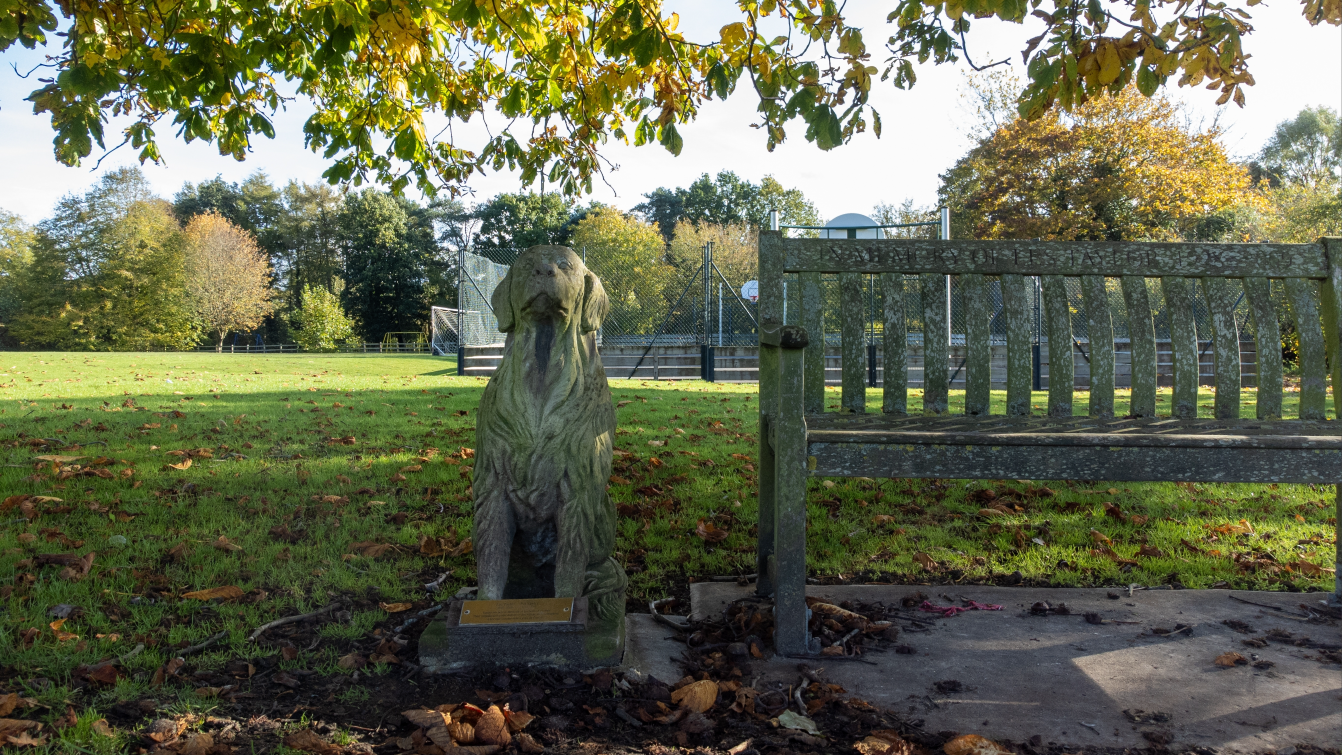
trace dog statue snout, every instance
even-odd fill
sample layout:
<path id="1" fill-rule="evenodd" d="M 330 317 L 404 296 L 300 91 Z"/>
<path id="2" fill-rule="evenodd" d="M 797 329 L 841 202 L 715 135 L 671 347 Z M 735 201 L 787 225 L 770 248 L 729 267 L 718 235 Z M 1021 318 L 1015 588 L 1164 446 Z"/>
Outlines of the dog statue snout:
<path id="1" fill-rule="evenodd" d="M 549 277 L 551 278 L 555 277 L 557 270 L 557 266 L 551 263 L 542 263 L 535 268 L 534 275 Z"/>

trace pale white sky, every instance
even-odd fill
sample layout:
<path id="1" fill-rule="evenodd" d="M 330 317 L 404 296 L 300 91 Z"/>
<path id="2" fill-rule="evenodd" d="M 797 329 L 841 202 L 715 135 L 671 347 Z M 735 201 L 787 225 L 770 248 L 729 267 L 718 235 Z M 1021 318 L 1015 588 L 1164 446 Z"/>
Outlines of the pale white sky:
<path id="1" fill-rule="evenodd" d="M 592 198 L 627 209 L 641 201 L 641 195 L 659 186 L 686 186 L 701 174 L 730 169 L 753 182 L 770 173 L 785 186 L 802 188 L 827 218 L 846 212 L 868 212 L 874 204 L 912 198 L 917 204 L 933 204 L 939 175 L 969 147 L 960 92 L 966 65 L 919 68 L 919 83 L 909 92 L 878 82 L 872 99 L 883 119 L 883 137 L 862 134 L 850 144 L 825 154 L 803 139 L 804 124 L 794 123 L 786 143 L 770 154 L 760 130 L 750 128 L 755 102 L 744 79 L 735 97 L 703 107 L 697 121 L 680 129 L 686 146 L 678 158 L 654 144 L 639 148 L 612 143 L 604 153 L 618 168 L 595 182 Z M 1342 110 L 1342 29 L 1330 26 L 1309 27 L 1296 0 L 1268 0 L 1252 9 L 1257 30 L 1245 40 L 1257 85 L 1247 90 L 1247 108 L 1212 106 L 1217 93 L 1198 89 L 1172 90 L 1196 115 L 1209 120 L 1219 115 L 1231 153 L 1243 156 L 1255 153 L 1277 124 L 1306 106 L 1325 105 Z M 18 78 L 10 64 L 24 71 L 41 61 L 41 53 L 14 47 L 0 57 L 0 205 L 34 223 L 47 215 L 60 195 L 82 191 L 101 174 L 91 170 L 98 154 L 78 168 L 63 167 L 52 158 L 50 123 L 34 115 L 24 97 L 39 84 Z M 303 147 L 302 124 L 311 111 L 300 103 L 275 117 L 276 139 L 259 138 L 245 163 L 219 156 L 213 145 L 176 140 L 171 125 L 158 129 L 166 164 L 143 166 L 157 192 L 169 199 L 186 181 L 197 182 L 219 175 L 236 182 L 260 168 L 278 185 L 292 179 L 317 183 L 326 165 L 320 156 Z M 1017 73 L 1023 75 L 1019 52 L 1036 28 L 977 20 L 968 42 L 976 64 L 1009 56 Z M 716 39 L 719 27 L 736 20 L 734 4 L 711 0 L 672 0 L 666 4 L 681 14 L 681 30 L 694 39 Z M 876 65 L 883 60 L 881 41 L 890 34 L 884 16 L 895 3 L 849 0 L 850 22 L 863 28 Z M 516 175 L 501 173 L 474 177 L 469 183 L 477 200 L 521 188 Z M 137 162 L 128 146 L 104 160 L 101 170 Z M 114 120 L 107 128 L 109 146 L 119 142 L 120 128 Z M 483 132 L 477 119 L 456 134 Z"/>

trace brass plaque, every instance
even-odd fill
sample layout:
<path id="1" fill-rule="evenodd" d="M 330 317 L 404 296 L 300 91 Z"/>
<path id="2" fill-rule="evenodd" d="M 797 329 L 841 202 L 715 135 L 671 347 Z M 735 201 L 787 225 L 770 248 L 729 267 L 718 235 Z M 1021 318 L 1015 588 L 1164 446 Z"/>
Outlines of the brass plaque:
<path id="1" fill-rule="evenodd" d="M 567 622 L 572 621 L 574 598 L 547 598 L 542 599 L 486 600 L 472 600 L 463 602 L 459 623 L 463 625 L 492 625 Z"/>

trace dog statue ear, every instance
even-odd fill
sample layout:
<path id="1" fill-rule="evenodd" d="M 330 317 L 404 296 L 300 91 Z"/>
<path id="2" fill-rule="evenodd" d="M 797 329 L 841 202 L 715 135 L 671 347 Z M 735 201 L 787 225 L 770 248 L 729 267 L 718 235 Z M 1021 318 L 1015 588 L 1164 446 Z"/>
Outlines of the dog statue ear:
<path id="1" fill-rule="evenodd" d="M 491 296 L 491 307 L 497 320 L 499 332 L 510 333 L 514 328 L 515 320 L 510 292 L 511 288 L 512 271 L 511 268 L 494 290 Z"/>
<path id="2" fill-rule="evenodd" d="M 600 328 L 610 309 L 609 299 L 598 277 L 589 270 L 584 273 L 584 296 L 581 311 L 581 333 L 593 332 Z"/>

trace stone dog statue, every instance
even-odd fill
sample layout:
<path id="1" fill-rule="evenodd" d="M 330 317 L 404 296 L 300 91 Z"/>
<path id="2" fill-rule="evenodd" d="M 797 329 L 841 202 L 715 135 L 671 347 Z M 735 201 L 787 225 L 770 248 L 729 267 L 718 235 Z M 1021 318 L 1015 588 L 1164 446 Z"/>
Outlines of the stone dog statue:
<path id="1" fill-rule="evenodd" d="M 483 392 L 478 412 L 474 481 L 474 537 L 480 600 L 588 596 L 590 613 L 598 622 L 611 623 L 623 616 L 627 579 L 621 566 L 612 557 L 616 534 L 616 510 L 605 489 L 611 472 L 615 415 L 609 387 L 596 347 L 595 333 L 609 310 L 609 301 L 599 280 L 570 248 L 559 246 L 533 246 L 522 253 L 493 294 L 491 303 L 501 331 L 507 334 L 502 361 Z"/>

